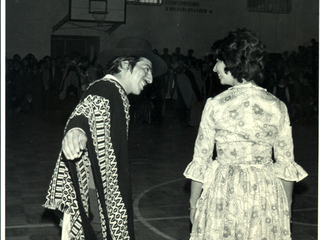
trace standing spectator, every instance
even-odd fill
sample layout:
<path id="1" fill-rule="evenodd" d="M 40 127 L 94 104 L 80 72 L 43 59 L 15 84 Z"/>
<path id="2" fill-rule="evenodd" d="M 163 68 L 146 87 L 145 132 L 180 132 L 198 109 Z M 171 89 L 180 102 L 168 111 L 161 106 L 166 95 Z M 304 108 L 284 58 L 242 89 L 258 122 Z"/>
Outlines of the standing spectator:
<path id="1" fill-rule="evenodd" d="M 163 50 L 163 54 L 161 55 L 160 55 L 165 62 L 167 63 L 168 67 L 171 65 L 172 57 L 169 53 L 169 49 L 168 48 L 164 48 Z"/>
<path id="2" fill-rule="evenodd" d="M 40 70 L 39 64 L 34 64 L 33 67 L 33 71 L 29 74 L 28 91 L 31 94 L 32 98 L 32 103 L 31 101 L 32 107 L 32 111 L 36 114 L 38 114 L 42 112 L 43 108 L 42 94 L 43 90 L 42 78 L 42 74 Z"/>
<path id="3" fill-rule="evenodd" d="M 311 81 L 310 76 L 306 71 L 307 68 L 300 72 L 299 77 L 299 92 L 298 96 L 299 100 L 299 122 L 302 124 L 306 124 L 310 122 L 311 110 L 311 104 L 314 100 L 313 97 L 313 89 L 311 85 Z"/>
<path id="4" fill-rule="evenodd" d="M 60 87 L 63 73 L 62 72 L 61 66 L 59 63 L 58 59 L 54 58 L 52 58 L 51 61 L 51 67 L 50 71 L 51 75 L 51 83 L 50 98 L 51 106 L 54 108 L 59 108 L 59 99 Z"/>
<path id="5" fill-rule="evenodd" d="M 39 60 L 40 69 L 41 75 L 42 73 L 42 85 L 43 89 L 42 93 L 43 105 L 43 112 L 47 112 L 49 107 L 50 101 L 49 102 L 50 97 L 51 83 L 51 75 L 50 68 L 47 67 L 52 65 L 51 64 L 51 63 L 49 64 L 48 60 L 41 60 L 40 62 Z"/>
<path id="6" fill-rule="evenodd" d="M 288 104 L 290 100 L 289 90 L 287 86 L 287 84 L 284 78 L 281 78 L 278 82 L 274 88 L 273 95 L 274 95 L 287 105 L 289 105 Z"/>
<path id="7" fill-rule="evenodd" d="M 200 90 L 199 90 L 194 76 L 191 71 L 190 72 L 184 63 L 184 59 L 180 58 L 178 61 L 178 67 L 174 71 L 174 92 L 173 97 L 176 101 L 174 101 L 177 114 L 179 119 L 182 123 L 189 124 L 190 118 L 190 113 L 191 107 L 195 105 L 201 98 Z"/>
<path id="8" fill-rule="evenodd" d="M 188 67 L 189 67 L 193 66 L 197 64 L 197 59 L 193 56 L 194 52 L 194 50 L 193 49 L 189 49 L 188 52 L 187 56 L 185 58 L 185 62 L 187 66 Z"/>
<path id="9" fill-rule="evenodd" d="M 25 74 L 22 62 L 18 64 L 17 73 L 14 78 L 13 81 L 13 90 L 15 98 L 14 105 L 15 111 L 16 113 L 21 111 L 22 110 L 22 106 L 24 102 L 27 98 L 27 83 L 28 79 L 27 78 L 27 74 Z"/>
<path id="10" fill-rule="evenodd" d="M 212 71 L 214 64 L 212 60 L 212 58 L 211 53 L 206 53 L 204 57 L 204 61 L 202 65 L 202 70 L 201 68 L 203 78 L 204 80 L 205 88 L 204 86 L 205 94 L 205 99 L 212 97 L 218 94 L 221 83 L 220 85 L 218 78 L 213 75 L 212 72 Z"/>
<path id="11" fill-rule="evenodd" d="M 26 58 L 23 58 L 22 63 L 22 67 L 24 75 L 26 75 L 31 71 L 32 71 L 30 68 L 30 64 L 28 58 L 24 57 Z"/>
<path id="12" fill-rule="evenodd" d="M 14 54 L 13 56 L 13 60 L 19 62 L 21 62 L 21 56 L 18 54 Z"/>
<path id="13" fill-rule="evenodd" d="M 78 65 L 80 71 L 80 75 L 81 89 L 83 92 L 86 88 L 88 80 L 88 76 L 89 58 L 86 56 L 82 56 Z"/>
<path id="14" fill-rule="evenodd" d="M 96 80 L 101 78 L 105 75 L 104 70 L 97 60 L 97 58 L 95 57 L 88 66 L 88 77 L 86 79 L 86 86 L 87 88 L 89 84 Z"/>
<path id="15" fill-rule="evenodd" d="M 174 54 L 177 58 L 178 62 L 180 60 L 184 60 L 185 58 L 186 57 L 182 54 L 181 53 L 181 48 L 180 47 L 176 47 Z"/>
<path id="16" fill-rule="evenodd" d="M 61 101 L 61 107 L 62 105 L 61 112 L 62 110 L 61 124 L 65 124 L 69 116 L 77 104 L 81 96 L 82 91 L 81 86 L 81 71 L 78 65 L 80 61 L 81 55 L 77 52 L 72 52 L 69 63 L 68 60 L 68 56 L 65 57 L 66 64 L 66 68 L 63 74 L 60 90 L 59 98 Z"/>
<path id="17" fill-rule="evenodd" d="M 197 102 L 191 107 L 190 112 L 190 126 L 198 126 L 200 122 L 201 118 L 201 114 L 203 109 L 204 103 L 204 83 L 199 65 L 199 61 L 197 59 L 194 61 L 192 61 L 192 63 L 189 67 L 189 71 L 192 73 L 191 78 L 195 77 L 194 78 L 196 83 L 193 88 L 197 88 L 195 92 L 198 92 L 197 97 Z"/>
<path id="18" fill-rule="evenodd" d="M 65 99 L 68 95 L 67 96 L 68 91 L 68 87 L 69 88 L 77 89 L 75 93 L 77 98 L 80 98 L 81 92 L 81 74 L 80 69 L 78 65 L 80 61 L 81 57 L 79 53 L 77 52 L 72 52 L 71 54 L 70 61 L 66 63 L 66 67 L 62 80 L 60 90 L 60 96 L 59 96 L 61 100 Z M 66 62 L 68 60 L 67 56 L 66 58 Z"/>

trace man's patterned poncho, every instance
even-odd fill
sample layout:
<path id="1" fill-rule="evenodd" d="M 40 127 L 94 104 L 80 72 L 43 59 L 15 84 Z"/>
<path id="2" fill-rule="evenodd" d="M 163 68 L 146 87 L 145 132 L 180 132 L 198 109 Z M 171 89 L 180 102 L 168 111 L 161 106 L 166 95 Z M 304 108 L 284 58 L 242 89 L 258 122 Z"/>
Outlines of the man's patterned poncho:
<path id="1" fill-rule="evenodd" d="M 74 127 L 78 127 L 84 130 L 88 139 L 87 144 L 87 148 L 79 159 L 75 161 L 66 161 L 61 151 L 57 161 L 48 191 L 44 207 L 51 209 L 56 209 L 71 215 L 71 229 L 69 235 L 71 239 L 85 239 L 85 233 L 86 229 L 84 223 L 89 215 L 89 169 L 92 168 L 97 193 L 102 233 L 104 239 L 134 239 L 132 202 L 131 195 L 131 183 L 129 167 L 128 146 L 129 106 L 129 100 L 124 90 L 112 75 L 107 75 L 102 79 L 92 83 L 71 115 L 68 121 L 65 129 L 65 133 Z M 86 217 L 81 217 L 81 209 L 85 213 Z M 76 179 L 76 184 L 72 179 Z M 72 176 L 72 167 L 74 173 Z"/>

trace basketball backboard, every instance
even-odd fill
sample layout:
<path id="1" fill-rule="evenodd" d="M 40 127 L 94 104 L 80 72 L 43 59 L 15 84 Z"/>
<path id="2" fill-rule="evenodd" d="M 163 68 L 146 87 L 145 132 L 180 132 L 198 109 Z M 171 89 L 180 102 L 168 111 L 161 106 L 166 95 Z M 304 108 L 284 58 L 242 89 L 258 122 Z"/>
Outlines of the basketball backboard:
<path id="1" fill-rule="evenodd" d="M 108 23 L 125 23 L 125 10 L 126 4 L 125 0 L 69 0 L 69 11 L 70 21 L 97 22 L 97 17 L 103 18 L 103 22 Z"/>

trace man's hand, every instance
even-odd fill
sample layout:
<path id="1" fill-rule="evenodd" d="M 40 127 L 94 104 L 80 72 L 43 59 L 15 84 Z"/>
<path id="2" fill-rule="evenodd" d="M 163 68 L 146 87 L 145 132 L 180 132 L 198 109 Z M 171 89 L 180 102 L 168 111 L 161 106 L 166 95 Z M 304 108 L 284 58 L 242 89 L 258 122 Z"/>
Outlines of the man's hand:
<path id="1" fill-rule="evenodd" d="M 86 148 L 87 138 L 85 133 L 81 130 L 77 128 L 72 128 L 74 129 L 69 130 L 63 139 L 62 144 L 62 150 L 65 156 L 68 160 L 73 160 L 80 157 L 82 153 L 82 151 Z"/>

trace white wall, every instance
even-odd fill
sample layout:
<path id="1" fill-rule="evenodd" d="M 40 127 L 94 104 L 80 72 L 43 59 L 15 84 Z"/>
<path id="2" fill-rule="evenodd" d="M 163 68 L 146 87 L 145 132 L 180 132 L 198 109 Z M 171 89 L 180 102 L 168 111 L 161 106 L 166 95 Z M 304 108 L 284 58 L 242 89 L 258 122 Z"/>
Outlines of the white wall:
<path id="1" fill-rule="evenodd" d="M 171 53 L 177 46 L 181 47 L 182 53 L 186 53 L 189 48 L 193 48 L 196 56 L 200 58 L 209 51 L 213 42 L 225 36 L 229 30 L 235 27 L 246 27 L 255 32 L 266 45 L 269 52 L 277 52 L 297 50 L 298 45 L 309 45 L 312 38 L 319 39 L 319 0 L 308 0 L 308 4 L 299 0 L 292 0 L 292 10 L 290 14 L 278 14 L 249 12 L 246 7 L 247 1 L 243 0 L 227 0 L 219 1 L 207 0 L 189 1 L 185 0 L 175 1 L 164 1 L 164 5 L 160 6 L 127 5 L 127 11 L 126 24 L 122 25 L 111 34 L 86 28 L 76 28 L 72 25 L 66 24 L 52 34 L 63 35 L 101 36 L 101 49 L 113 47 L 119 39 L 125 36 L 142 36 L 149 40 L 156 49 L 161 53 L 164 47 L 168 47 Z M 52 27 L 62 19 L 68 12 L 68 0 L 49 1 L 45 0 L 7 0 L 6 19 L 6 57 L 11 58 L 16 52 L 22 56 L 32 52 L 38 59 L 50 54 L 50 39 L 52 32 Z M 197 13 L 191 12 L 169 11 L 171 7 L 177 7 L 197 10 L 206 9 L 209 13 Z M 199 6 L 191 7 L 173 5 L 172 2 L 185 2 L 197 4 Z"/>

